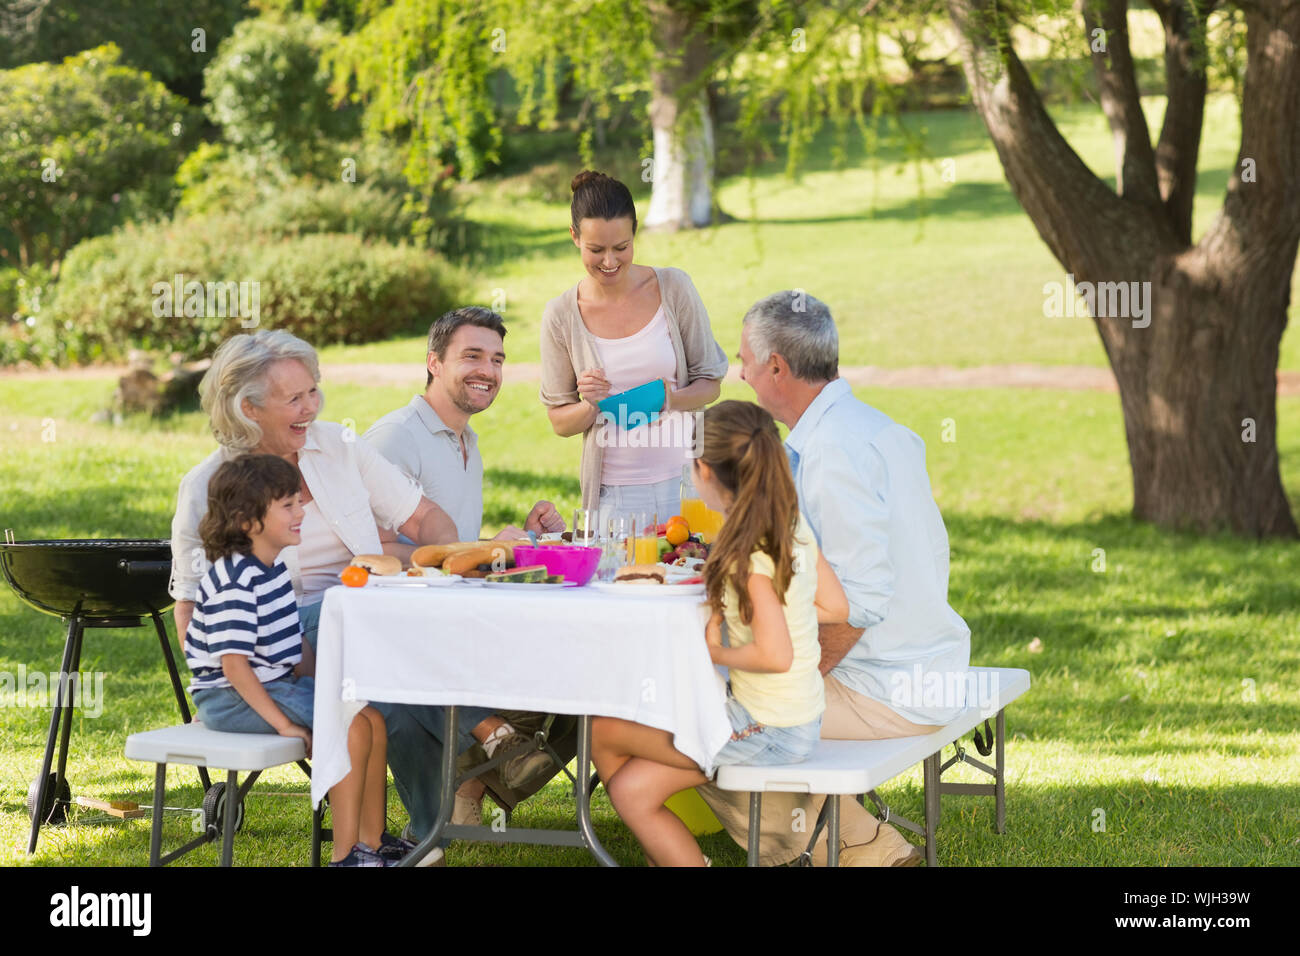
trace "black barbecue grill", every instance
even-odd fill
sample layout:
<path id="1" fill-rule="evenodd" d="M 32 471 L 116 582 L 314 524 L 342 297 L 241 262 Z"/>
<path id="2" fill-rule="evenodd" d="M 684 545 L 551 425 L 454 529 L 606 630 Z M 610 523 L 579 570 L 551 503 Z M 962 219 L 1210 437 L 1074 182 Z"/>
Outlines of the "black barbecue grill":
<path id="1" fill-rule="evenodd" d="M 32 821 L 28 852 L 34 852 L 41 824 L 63 822 L 72 797 L 65 773 L 72 718 L 72 706 L 85 629 L 141 627 L 149 617 L 153 621 L 183 722 L 192 720 L 169 639 L 160 614 L 173 604 L 167 588 L 172 564 L 168 540 L 106 539 L 64 539 L 0 542 L 0 571 L 21 600 L 38 610 L 61 617 L 68 626 L 60 673 L 59 692 L 52 712 L 41 771 L 29 790 L 27 804 Z M 205 768 L 199 768 L 205 792 L 211 787 Z M 59 742 L 56 769 L 52 770 L 56 737 Z"/>

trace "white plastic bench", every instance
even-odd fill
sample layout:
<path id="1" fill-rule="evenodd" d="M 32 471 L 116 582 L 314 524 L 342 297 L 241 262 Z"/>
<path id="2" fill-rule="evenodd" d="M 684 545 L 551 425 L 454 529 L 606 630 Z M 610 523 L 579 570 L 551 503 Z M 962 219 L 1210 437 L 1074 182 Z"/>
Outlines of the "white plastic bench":
<path id="1" fill-rule="evenodd" d="M 886 819 L 924 837 L 927 865 L 937 865 L 937 837 L 941 794 L 994 795 L 996 804 L 996 833 L 1005 832 L 1005 708 L 1030 688 L 1030 673 L 1024 669 L 996 668 L 971 668 L 975 686 L 992 690 L 986 706 L 972 705 L 941 729 L 927 735 L 879 740 L 822 740 L 810 758 L 798 764 L 759 766 L 732 765 L 720 768 L 716 782 L 721 789 L 750 792 L 749 866 L 758 864 L 762 792 L 769 791 L 836 795 L 827 801 L 823 812 L 828 826 L 828 865 L 839 865 L 839 795 L 870 795 Z M 924 828 L 890 811 L 872 791 L 918 763 L 924 763 Z M 957 741 L 994 716 L 995 765 L 991 767 L 969 755 Z M 957 761 L 963 761 L 994 777 L 992 784 L 942 783 L 941 773 Z M 956 755 L 940 765 L 943 747 L 956 743 Z"/>
<path id="2" fill-rule="evenodd" d="M 130 735 L 125 743 L 126 758 L 157 764 L 152 815 L 150 857 L 150 866 L 165 865 L 220 835 L 223 839 L 221 866 L 228 867 L 232 863 L 234 833 L 242 826 L 244 797 L 264 769 L 295 762 L 309 775 L 304 742 L 299 738 L 268 734 L 227 733 L 206 729 L 198 721 Z M 228 770 L 226 782 L 214 784 L 204 796 L 203 817 L 203 835 L 161 857 L 161 832 L 166 779 L 166 767 L 169 762 Z M 312 864 L 319 865 L 321 839 L 330 839 L 329 831 L 321 829 L 323 805 L 313 812 Z M 242 787 L 237 786 L 239 771 L 250 772 Z"/>

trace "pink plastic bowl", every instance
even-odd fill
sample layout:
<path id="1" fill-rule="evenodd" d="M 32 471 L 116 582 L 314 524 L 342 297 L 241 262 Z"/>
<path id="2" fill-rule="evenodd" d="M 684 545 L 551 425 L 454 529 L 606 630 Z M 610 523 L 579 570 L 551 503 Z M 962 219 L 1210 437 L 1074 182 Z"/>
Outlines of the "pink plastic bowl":
<path id="1" fill-rule="evenodd" d="M 544 565 L 550 574 L 563 574 L 566 583 L 573 583 L 577 586 L 585 585 L 593 576 L 598 566 L 602 549 L 598 547 L 564 546 L 515 546 L 514 559 L 517 567 Z"/>

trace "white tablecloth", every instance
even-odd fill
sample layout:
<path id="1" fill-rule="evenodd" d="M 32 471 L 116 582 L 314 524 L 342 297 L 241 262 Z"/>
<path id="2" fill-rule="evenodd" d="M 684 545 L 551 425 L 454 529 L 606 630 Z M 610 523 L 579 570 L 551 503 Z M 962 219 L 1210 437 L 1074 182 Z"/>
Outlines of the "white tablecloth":
<path id="1" fill-rule="evenodd" d="M 703 634 L 708 612 L 698 596 L 624 596 L 583 588 L 524 590 L 460 585 L 434 588 L 333 588 L 327 591 L 320 616 L 313 739 L 312 800 L 317 803 L 348 772 L 347 727 L 366 701 L 470 705 L 553 713 L 616 716 L 672 732 L 677 749 L 711 772 L 712 759 L 732 733 L 724 708 L 725 686 L 710 660 Z"/>

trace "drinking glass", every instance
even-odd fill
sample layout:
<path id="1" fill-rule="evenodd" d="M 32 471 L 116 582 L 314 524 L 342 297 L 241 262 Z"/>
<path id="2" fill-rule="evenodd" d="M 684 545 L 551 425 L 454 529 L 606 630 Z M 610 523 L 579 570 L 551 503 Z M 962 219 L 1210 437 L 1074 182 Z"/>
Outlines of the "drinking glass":
<path id="1" fill-rule="evenodd" d="M 583 546 L 592 546 L 596 544 L 599 537 L 599 519 L 600 513 L 598 509 L 575 509 L 573 516 L 572 533 L 572 544 Z"/>
<path id="2" fill-rule="evenodd" d="M 602 553 L 597 575 L 599 580 L 605 582 L 613 580 L 618 570 L 628 564 L 632 523 L 630 517 L 625 515 L 613 515 L 608 519 L 605 537 L 602 542 Z"/>
<path id="3" fill-rule="evenodd" d="M 629 515 L 632 525 L 632 536 L 629 541 L 630 564 L 654 564 L 658 562 L 659 554 L 659 546 L 657 530 L 658 517 L 656 512 L 637 512 Z"/>

